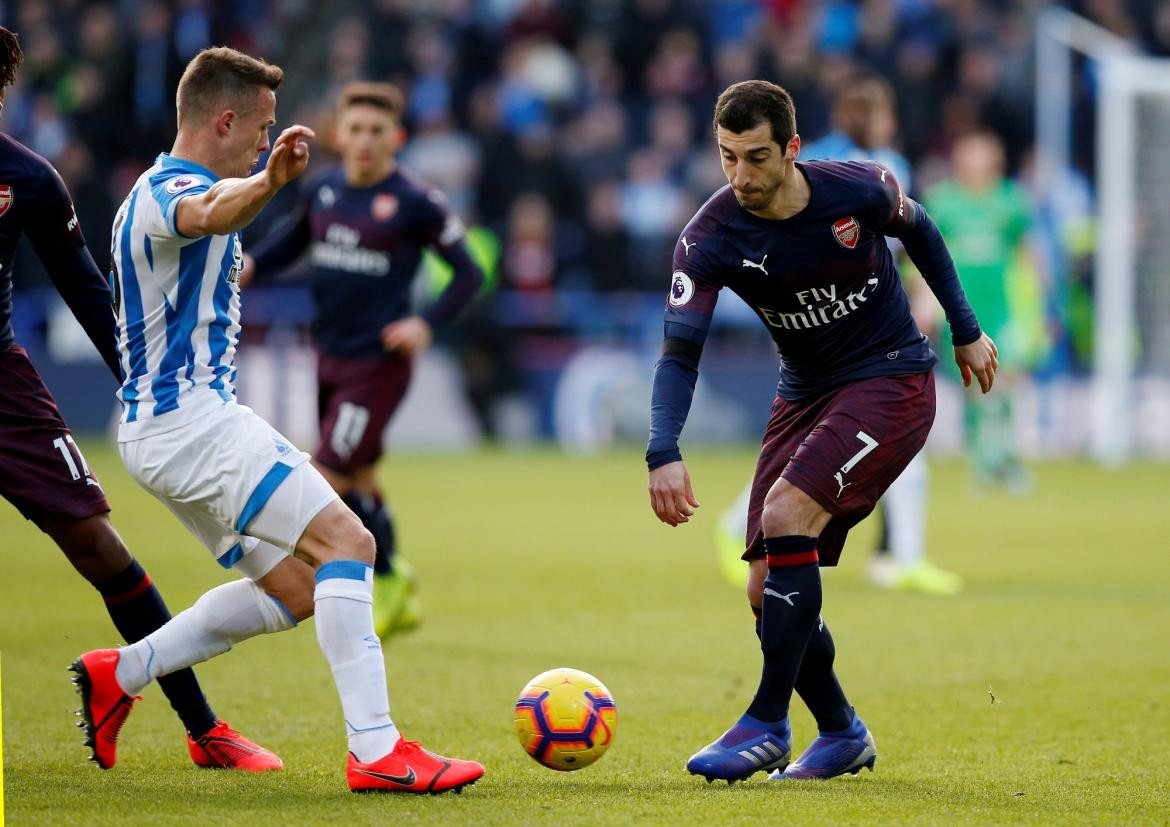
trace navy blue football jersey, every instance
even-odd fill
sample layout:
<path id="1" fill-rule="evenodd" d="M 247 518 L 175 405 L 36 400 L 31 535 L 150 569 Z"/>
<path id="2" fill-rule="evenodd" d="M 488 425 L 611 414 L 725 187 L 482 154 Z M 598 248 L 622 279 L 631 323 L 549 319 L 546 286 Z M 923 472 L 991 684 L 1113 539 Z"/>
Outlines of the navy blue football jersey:
<path id="1" fill-rule="evenodd" d="M 108 282 L 96 265 L 85 244 L 70 196 L 59 175 L 45 159 L 8 136 L 0 134 L 0 351 L 6 350 L 14 341 L 12 321 L 12 262 L 20 237 L 26 235 L 55 286 L 116 377 L 121 377 L 117 354 L 111 289 Z"/>
<path id="2" fill-rule="evenodd" d="M 730 288 L 755 311 L 775 341 L 781 357 L 779 394 L 794 401 L 859 378 L 926 372 L 937 360 L 915 322 L 885 239 L 913 227 L 920 207 L 904 196 L 891 171 L 874 163 L 817 161 L 795 165 L 811 186 L 810 202 L 799 212 L 786 220 L 763 219 L 740 207 L 729 185 L 715 193 L 686 226 L 679 239 L 673 259 L 673 275 L 665 313 L 667 335 L 703 344 L 720 288 Z"/>
<path id="3" fill-rule="evenodd" d="M 420 314 L 434 328 L 458 314 L 473 296 L 482 281 L 482 274 L 465 249 L 463 223 L 447 210 L 442 194 L 398 167 L 384 180 L 366 188 L 349 185 L 340 166 L 325 173 L 306 186 L 294 220 L 252 247 L 258 277 L 264 278 L 294 262 L 307 248 L 309 257 L 310 283 L 317 310 L 312 332 L 319 351 L 333 356 L 350 357 L 374 356 L 384 353 L 379 334 L 387 324 L 411 314 L 411 288 L 424 248 L 433 248 L 454 266 L 454 277 L 442 295 Z"/>

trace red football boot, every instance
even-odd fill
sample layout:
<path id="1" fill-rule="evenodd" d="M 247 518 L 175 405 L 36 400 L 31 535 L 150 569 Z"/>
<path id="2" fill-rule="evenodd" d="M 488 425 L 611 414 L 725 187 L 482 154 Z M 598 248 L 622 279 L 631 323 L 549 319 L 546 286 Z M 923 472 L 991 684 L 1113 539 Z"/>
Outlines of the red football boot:
<path id="1" fill-rule="evenodd" d="M 252 742 L 233 729 L 224 720 L 218 720 L 213 728 L 197 740 L 186 736 L 190 755 L 196 765 L 206 768 L 241 770 L 247 772 L 261 772 L 283 769 L 282 760 L 274 753 Z"/>
<path id="2" fill-rule="evenodd" d="M 117 742 L 120 731 L 134 704 L 141 696 L 131 697 L 123 691 L 116 678 L 115 671 L 120 655 L 118 649 L 102 649 L 84 653 L 68 669 L 76 674 L 72 679 L 82 700 L 82 706 L 76 713 L 83 719 L 76 725 L 85 731 L 84 744 L 93 750 L 89 760 L 96 762 L 103 770 L 115 766 Z"/>
<path id="3" fill-rule="evenodd" d="M 459 793 L 464 786 L 475 783 L 484 773 L 484 767 L 477 762 L 443 757 L 422 748 L 419 742 L 400 739 L 392 752 L 373 762 L 362 764 L 351 752 L 348 758 L 347 779 L 351 792 L 400 792 L 437 794 L 449 790 Z"/>

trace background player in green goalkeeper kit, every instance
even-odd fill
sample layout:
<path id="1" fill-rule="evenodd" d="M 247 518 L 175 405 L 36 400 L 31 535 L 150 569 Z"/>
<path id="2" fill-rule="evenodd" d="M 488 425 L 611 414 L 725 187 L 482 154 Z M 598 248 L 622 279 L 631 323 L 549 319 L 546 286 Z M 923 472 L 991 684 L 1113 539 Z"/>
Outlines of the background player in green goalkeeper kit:
<path id="1" fill-rule="evenodd" d="M 924 203 L 940 229 L 962 278 L 970 303 L 979 309 L 981 326 L 993 337 L 1001 351 L 1002 379 L 1008 391 L 989 399 L 964 395 L 973 470 L 976 482 L 986 485 L 1002 485 L 1014 491 L 1028 487 L 1031 477 L 1020 462 L 1013 434 L 1011 391 L 1025 356 L 1027 332 L 1013 312 L 1011 297 L 1011 275 L 1021 255 L 1032 221 L 1032 209 L 1023 188 L 1004 176 L 1004 152 L 998 136 L 988 132 L 974 132 L 957 140 L 952 151 L 953 176 L 927 192 Z"/>

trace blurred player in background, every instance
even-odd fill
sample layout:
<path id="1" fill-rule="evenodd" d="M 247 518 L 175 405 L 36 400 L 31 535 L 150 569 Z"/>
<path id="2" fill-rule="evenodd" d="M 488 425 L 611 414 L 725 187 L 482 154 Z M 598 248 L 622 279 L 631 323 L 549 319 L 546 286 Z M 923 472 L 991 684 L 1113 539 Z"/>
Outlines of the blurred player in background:
<path id="1" fill-rule="evenodd" d="M 55 541 L 78 572 L 97 589 L 116 628 L 127 642 L 136 642 L 172 618 L 155 584 L 124 544 L 108 517 L 110 506 L 57 408 L 56 403 L 22 347 L 15 343 L 12 326 L 12 260 L 21 234 L 27 235 L 47 273 L 119 383 L 121 378 L 110 287 L 87 250 L 71 199 L 60 177 L 45 159 L 8 137 L 0 134 L 0 494 Z M 197 765 L 257 771 L 281 768 L 279 757 L 245 739 L 213 714 L 191 669 L 182 669 L 165 677 L 159 685 L 186 727 L 189 753 Z M 0 26 L 0 107 L 24 57 L 15 34 Z M 105 770 L 116 764 L 115 744 L 98 738 L 93 744 L 93 759 Z"/>
<path id="2" fill-rule="evenodd" d="M 1032 221 L 1032 210 L 1024 188 L 1004 176 L 1004 151 L 1000 139 L 991 132 L 976 132 L 956 140 L 951 153 L 953 177 L 935 186 L 923 198 L 947 242 L 974 305 L 979 307 L 985 329 L 993 334 L 1003 353 L 1005 392 L 989 399 L 967 399 L 966 414 L 973 471 L 976 483 L 985 486 L 1002 486 L 1015 493 L 1029 489 L 1032 476 L 1021 463 L 1014 435 L 1011 392 L 1026 352 L 1026 330 L 1013 313 L 1009 284 L 1012 275 L 1021 264 L 1028 275 L 1036 274 L 1026 242 Z"/>
<path id="3" fill-rule="evenodd" d="M 239 275 L 244 261 L 239 235 L 283 185 L 303 174 L 309 160 L 307 127 L 291 126 L 275 140 L 262 173 L 249 176 L 260 155 L 269 150 L 268 131 L 275 122 L 276 89 L 284 76 L 281 69 L 226 47 L 201 50 L 187 66 L 177 92 L 178 130 L 174 146 L 138 179 L 115 218 L 112 253 L 123 386 L 118 448 L 130 474 L 174 513 L 223 566 L 245 576 L 206 592 L 195 604 L 135 645 L 86 652 L 73 664 L 83 701 L 88 736 L 114 742 L 139 693 L 151 680 L 210 658 L 255 635 L 286 630 L 315 614 L 317 637 L 340 697 L 348 739 L 347 782 L 353 791 L 440 792 L 474 782 L 484 771 L 479 763 L 442 758 L 403 738 L 389 715 L 385 665 L 371 610 L 373 539 L 303 453 L 249 409 L 236 402 L 234 357 L 240 330 Z"/>
<path id="4" fill-rule="evenodd" d="M 255 246 L 251 256 L 245 256 L 243 283 L 273 276 L 310 250 L 310 279 L 317 310 L 313 331 L 318 354 L 318 409 L 321 437 L 313 462 L 375 538 L 374 587 L 375 628 L 380 637 L 414 627 L 420 618 L 411 566 L 396 553 L 396 529 L 376 480 L 375 466 L 382 453 L 383 433 L 408 389 L 414 357 L 431 343 L 436 330 L 466 308 L 484 279 L 468 251 L 462 222 L 447 210 L 442 195 L 400 168 L 395 157 L 402 143 L 404 100 L 396 87 L 383 83 L 353 82 L 341 90 L 335 139 L 343 163 L 315 179 L 304 191 L 296 214 Z M 419 315 L 411 312 L 411 291 L 423 252 L 429 247 L 452 267 L 452 275 L 442 293 Z"/>
<path id="5" fill-rule="evenodd" d="M 871 580 L 880 586 L 940 595 L 953 595 L 962 590 L 961 576 L 932 564 L 926 557 L 926 528 L 930 470 L 923 450 L 907 466 L 882 497 L 875 516 L 881 522 L 876 547 L 867 567 Z M 893 147 L 897 131 L 896 99 L 892 86 L 881 77 L 869 75 L 846 81 L 837 91 L 832 110 L 833 132 L 802 148 L 801 156 L 809 160 L 822 159 L 848 161 L 874 160 L 893 171 L 905 193 L 913 192 L 911 164 Z M 920 278 L 903 278 L 903 285 L 910 297 L 912 313 L 919 328 L 929 335 L 937 334 L 937 305 Z M 901 253 L 901 245 L 893 238 L 890 243 L 896 257 Z"/>
<path id="6" fill-rule="evenodd" d="M 929 469 L 924 450 L 915 456 L 882 497 L 874 514 L 880 525 L 876 547 L 867 567 L 871 580 L 879 586 L 940 595 L 954 595 L 963 589 L 961 576 L 935 566 L 926 558 L 926 525 L 929 490 Z M 897 128 L 895 97 L 890 83 L 874 75 L 860 75 L 841 82 L 832 106 L 832 132 L 802 148 L 801 157 L 808 160 L 875 161 L 892 171 L 905 192 L 912 191 L 911 165 L 893 146 Z M 751 487 L 750 482 L 738 499 L 720 518 L 719 528 L 722 568 L 736 584 L 743 582 L 740 541 L 746 529 L 747 508 Z M 911 311 L 920 329 L 929 334 L 935 333 L 937 304 L 920 279 L 911 277 L 902 281 L 911 299 Z M 896 239 L 888 240 L 896 256 L 902 251 Z"/>
<path id="7" fill-rule="evenodd" d="M 801 147 L 791 97 L 777 85 L 749 80 L 726 88 L 714 109 L 716 138 L 729 186 L 716 192 L 685 227 L 674 254 L 674 271 L 665 314 L 663 355 L 656 366 L 651 405 L 651 432 L 647 452 L 651 506 L 660 520 L 674 527 L 688 521 L 698 504 L 677 444 L 694 392 L 702 350 L 720 288 L 729 287 L 757 313 L 778 346 L 781 358 L 779 389 L 763 441 L 750 503 L 745 558 L 751 562 L 747 594 L 756 617 L 764 664 L 758 691 L 744 715 L 718 739 L 691 757 L 686 768 L 696 775 L 735 781 L 767 769 L 775 779 L 823 779 L 873 766 L 877 753 L 871 734 L 844 695 L 833 670 L 835 646 L 822 618 L 820 565 L 836 565 L 849 529 L 871 512 L 880 496 L 924 445 L 934 417 L 934 354 L 914 321 L 885 237 L 898 237 L 945 310 L 951 326 L 955 360 L 967 385 L 974 375 L 984 393 L 991 389 L 996 369 L 996 345 L 980 330 L 939 232 L 923 208 L 904 195 L 892 171 L 874 162 L 795 162 Z M 820 734 L 791 766 L 788 708 L 794 688 L 812 711 Z"/>

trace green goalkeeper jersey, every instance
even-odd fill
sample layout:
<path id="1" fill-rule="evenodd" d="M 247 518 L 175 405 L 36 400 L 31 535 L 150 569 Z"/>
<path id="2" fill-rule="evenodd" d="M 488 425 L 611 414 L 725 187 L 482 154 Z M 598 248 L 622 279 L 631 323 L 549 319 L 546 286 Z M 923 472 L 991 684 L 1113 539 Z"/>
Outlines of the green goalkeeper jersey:
<path id="1" fill-rule="evenodd" d="M 1023 189 L 1007 179 L 982 192 L 970 191 L 954 180 L 945 181 L 930 190 L 923 203 L 939 228 L 953 257 L 965 291 L 984 331 L 995 337 L 1007 324 L 1010 316 L 1009 275 L 1021 243 L 1031 224 L 1031 209 Z"/>

